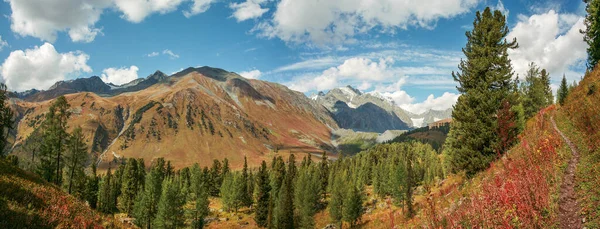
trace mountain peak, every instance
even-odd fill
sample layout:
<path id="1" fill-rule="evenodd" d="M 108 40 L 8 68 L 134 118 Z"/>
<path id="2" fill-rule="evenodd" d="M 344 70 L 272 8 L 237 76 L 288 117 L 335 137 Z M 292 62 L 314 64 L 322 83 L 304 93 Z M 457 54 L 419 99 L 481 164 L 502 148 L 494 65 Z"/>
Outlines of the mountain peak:
<path id="1" fill-rule="evenodd" d="M 350 85 L 348 85 L 339 89 L 344 92 L 344 93 L 355 96 L 360 95 L 362 95 L 362 92 L 359 90 L 354 88 Z"/>

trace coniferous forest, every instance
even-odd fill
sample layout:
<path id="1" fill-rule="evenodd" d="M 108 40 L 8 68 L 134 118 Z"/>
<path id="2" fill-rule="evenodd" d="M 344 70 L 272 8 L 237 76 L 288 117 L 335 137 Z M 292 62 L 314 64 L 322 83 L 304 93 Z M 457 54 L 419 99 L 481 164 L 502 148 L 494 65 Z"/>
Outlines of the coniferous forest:
<path id="1" fill-rule="evenodd" d="M 70 127 L 71 106 L 64 96 L 53 99 L 39 129 L 39 150 L 26 159 L 3 151 L 2 159 L 12 166 L 24 169 L 81 201 L 104 216 L 122 215 L 138 228 L 203 228 L 220 219 L 212 217 L 214 211 L 245 214 L 252 218 L 256 226 L 263 228 L 315 228 L 319 217 L 326 217 L 330 228 L 360 227 L 364 221 L 363 216 L 371 212 L 377 201 L 384 202 L 398 209 L 403 218 L 409 220 L 430 208 L 433 213 L 437 209 L 432 205 L 424 207 L 424 202 L 443 197 L 433 195 L 451 178 L 459 176 L 463 179 L 486 180 L 476 177 L 506 161 L 512 162 L 512 155 L 507 154 L 514 146 L 527 148 L 538 143 L 527 142 L 523 134 L 529 128 L 549 129 L 549 125 L 540 123 L 552 109 L 546 107 L 566 106 L 574 100 L 568 96 L 578 90 L 576 85 L 568 85 L 564 76 L 556 96 L 552 92 L 549 72 L 530 62 L 526 75 L 515 76 L 508 51 L 519 48 L 518 39 L 507 40 L 509 31 L 504 13 L 489 8 L 476 12 L 472 30 L 466 32 L 467 43 L 463 50 L 465 57 L 460 63 L 458 72 L 451 73 L 461 94 L 452 113 L 452 124 L 437 128 L 449 136 L 442 145 L 403 136 L 374 146 L 355 155 L 302 153 L 284 155 L 276 153 L 270 161 L 262 161 L 258 167 L 250 167 L 245 156 L 242 169 L 232 169 L 228 159 L 212 160 L 212 166 L 202 167 L 197 163 L 189 167 L 177 168 L 162 157 L 149 161 L 139 158 L 121 158 L 113 160 L 107 169 L 100 172 L 97 167 L 98 158 L 91 157 L 81 127 Z M 0 149 L 9 149 L 8 133 L 14 128 L 13 112 L 10 107 L 6 86 L 2 85 L 0 96 Z M 598 1 L 588 1 L 588 7 L 586 42 L 590 43 L 589 64 L 591 71 L 598 60 L 597 47 Z M 468 218 L 470 213 L 464 213 L 457 222 L 432 216 L 433 223 L 424 226 L 433 228 L 456 227 L 495 227 L 499 225 L 475 225 L 470 223 L 493 219 Z M 535 212 L 534 223 L 545 220 L 553 221 L 547 216 L 555 213 L 550 206 L 527 208 L 517 204 L 513 208 L 496 214 L 520 214 L 524 212 Z M 544 224 L 525 225 L 523 219 L 513 217 L 502 225 L 511 228 L 548 226 Z M 589 86 L 586 90 L 587 96 L 596 96 L 596 87 Z M 552 190 L 554 180 L 540 176 L 538 180 L 550 180 L 548 190 Z M 7 209 L 7 200 L 1 200 L 0 210 Z M 528 151 L 537 152 L 547 150 L 541 146 Z M 550 147 L 561 148 L 557 143 L 543 143 Z M 428 131 L 428 126 L 411 133 Z M 500 178 L 489 183 L 501 183 Z M 558 166 L 562 159 L 554 159 Z M 596 145 L 590 144 L 590 153 Z M 510 195 L 504 199 L 509 204 Z M 555 158 L 570 158 L 564 155 Z"/>

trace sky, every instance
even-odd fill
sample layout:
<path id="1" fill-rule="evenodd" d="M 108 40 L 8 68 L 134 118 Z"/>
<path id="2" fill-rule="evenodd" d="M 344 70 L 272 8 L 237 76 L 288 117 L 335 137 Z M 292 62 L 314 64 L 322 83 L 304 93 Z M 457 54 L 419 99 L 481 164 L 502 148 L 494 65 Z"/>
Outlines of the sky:
<path id="1" fill-rule="evenodd" d="M 556 89 L 564 73 L 570 82 L 580 79 L 584 73 L 587 46 L 578 30 L 584 29 L 585 4 L 580 0 L 278 0 L 1 0 L 0 5 L 0 78 L 12 91 L 22 91 L 34 88 L 42 90 L 47 89 L 57 81 L 99 75 L 103 81 L 118 85 L 149 75 L 158 70 L 170 75 L 188 67 L 209 66 L 236 72 L 245 77 L 280 83 L 308 95 L 338 87 L 350 85 L 364 92 L 376 93 L 392 98 L 397 105 L 414 113 L 419 113 L 429 109 L 445 109 L 451 107 L 459 96 L 452 75 L 464 55 L 461 50 L 466 43 L 465 32 L 472 29 L 475 13 L 488 6 L 505 14 L 510 31 L 508 39 L 517 38 L 520 48 L 508 51 L 516 74 L 523 75 L 531 61 L 550 72 L 552 87 Z"/>

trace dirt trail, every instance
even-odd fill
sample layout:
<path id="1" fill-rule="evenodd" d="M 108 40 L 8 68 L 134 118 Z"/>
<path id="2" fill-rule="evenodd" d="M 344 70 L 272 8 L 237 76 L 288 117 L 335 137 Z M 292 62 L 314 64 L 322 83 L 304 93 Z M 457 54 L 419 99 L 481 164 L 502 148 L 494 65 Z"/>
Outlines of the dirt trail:
<path id="1" fill-rule="evenodd" d="M 575 146 L 558 128 L 552 116 L 551 121 L 555 130 L 560 134 L 571 150 L 572 156 L 568 163 L 567 169 L 563 177 L 563 182 L 560 188 L 559 199 L 559 222 L 560 228 L 582 228 L 582 222 L 579 213 L 579 207 L 577 203 L 574 189 L 575 185 L 575 174 L 578 161 L 580 156 Z"/>

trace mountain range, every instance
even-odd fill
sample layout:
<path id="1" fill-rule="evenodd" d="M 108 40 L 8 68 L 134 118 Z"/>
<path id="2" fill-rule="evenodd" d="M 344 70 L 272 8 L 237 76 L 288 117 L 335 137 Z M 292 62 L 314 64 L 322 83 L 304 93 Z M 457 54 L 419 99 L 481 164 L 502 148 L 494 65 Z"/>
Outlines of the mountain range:
<path id="1" fill-rule="evenodd" d="M 432 120 L 446 118 L 451 111 L 429 111 L 419 115 L 415 115 L 400 108 L 384 97 L 362 92 L 351 87 L 338 88 L 311 98 L 277 83 L 244 78 L 235 73 L 216 68 L 201 67 L 187 69 L 169 76 L 159 71 L 123 85 L 106 84 L 98 76 L 58 82 L 47 90 L 41 91 L 34 90 L 18 93 L 11 93 L 11 102 L 17 117 L 16 128 L 11 132 L 13 141 L 12 152 L 24 158 L 34 158 L 39 148 L 40 126 L 53 99 L 64 94 L 71 107 L 72 115 L 68 123 L 69 128 L 82 127 L 91 154 L 95 156 L 101 168 L 106 168 L 122 158 L 144 158 L 147 164 L 159 157 L 171 160 L 175 167 L 182 167 L 197 162 L 203 166 L 211 165 L 213 159 L 229 159 L 232 167 L 241 167 L 245 155 L 251 165 L 257 165 L 263 160 L 270 160 L 274 155 L 297 152 L 307 153 L 336 152 L 336 146 L 332 143 L 333 131 L 342 128 L 357 131 L 382 133 L 388 130 L 404 130 L 416 127 L 414 119 L 422 119 L 422 124 Z"/>

